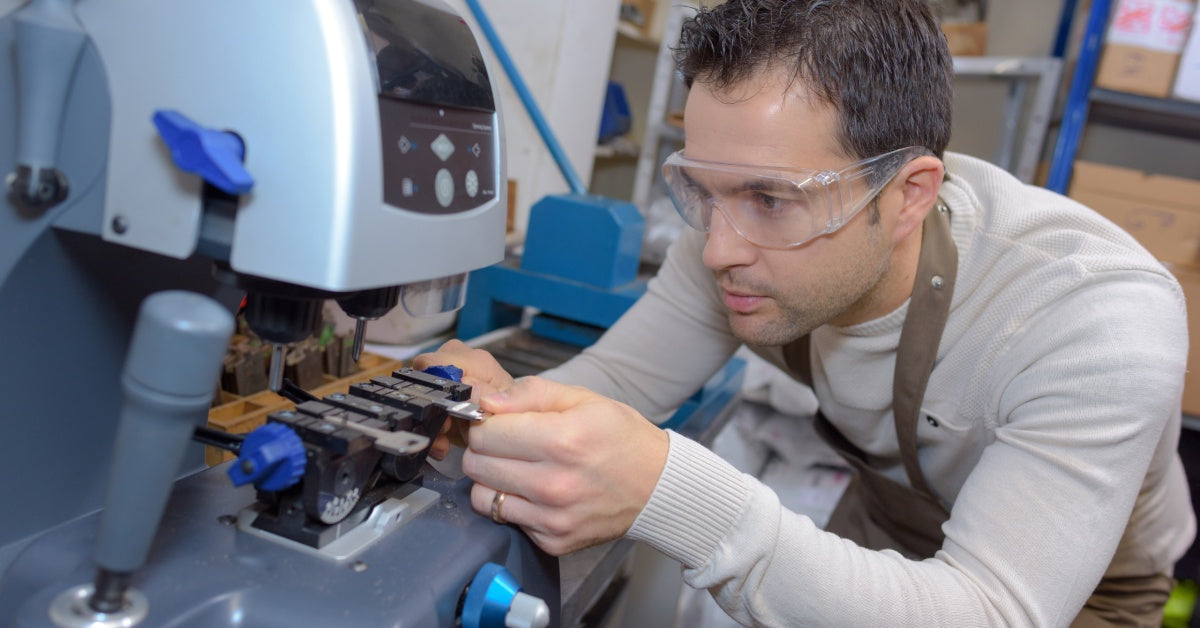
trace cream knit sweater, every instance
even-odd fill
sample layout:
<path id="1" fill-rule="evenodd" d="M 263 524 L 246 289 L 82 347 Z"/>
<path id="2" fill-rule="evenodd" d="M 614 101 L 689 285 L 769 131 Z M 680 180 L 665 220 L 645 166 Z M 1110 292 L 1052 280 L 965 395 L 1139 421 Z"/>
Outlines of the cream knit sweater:
<path id="1" fill-rule="evenodd" d="M 1020 182 L 990 164 L 950 153 L 941 197 L 949 204 L 960 263 L 952 310 L 923 403 L 918 438 L 922 468 L 934 491 L 952 510 L 943 547 L 932 559 L 912 562 L 891 551 L 870 551 L 817 528 L 809 518 L 782 508 L 774 492 L 704 448 L 672 432 L 669 459 L 650 501 L 627 534 L 680 561 L 689 585 L 707 589 L 731 616 L 744 624 L 874 626 L 1063 626 L 1069 624 L 1103 575 L 1168 573 L 1194 537 L 1195 527 L 1186 482 L 1176 448 L 1180 426 L 1180 397 L 1188 342 L 1183 297 L 1174 278 L 1125 232 L 1072 200 Z M 713 279 L 700 260 L 704 234 L 688 230 L 673 246 L 647 294 L 594 346 L 546 377 L 589 387 L 632 405 L 649 417 L 664 417 L 733 355 L 740 343 L 729 333 Z M 891 414 L 891 381 L 906 305 L 882 318 L 849 327 L 821 327 L 813 333 L 815 391 L 827 418 L 871 457 L 874 467 L 905 484 Z M 779 347 L 750 347 L 770 361 L 783 367 Z"/>

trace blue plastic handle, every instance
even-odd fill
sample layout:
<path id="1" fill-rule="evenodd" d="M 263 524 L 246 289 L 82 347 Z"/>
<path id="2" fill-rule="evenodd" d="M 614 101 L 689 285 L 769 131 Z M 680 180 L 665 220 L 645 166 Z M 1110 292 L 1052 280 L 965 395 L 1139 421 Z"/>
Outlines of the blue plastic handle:
<path id="1" fill-rule="evenodd" d="M 176 110 L 157 110 L 152 118 L 161 137 L 170 149 L 173 161 L 182 170 L 197 174 L 213 185 L 230 194 L 243 194 L 249 192 L 255 182 L 243 166 L 244 146 L 241 139 L 234 133 L 202 127 Z"/>
<path id="2" fill-rule="evenodd" d="M 278 491 L 296 484 L 304 474 L 306 466 L 306 451 L 300 438 L 291 428 L 280 423 L 268 423 L 252 431 L 243 441 L 238 459 L 226 470 L 234 485 L 238 487 L 252 481 L 257 488 L 266 491 Z"/>
<path id="3" fill-rule="evenodd" d="M 462 383 L 463 370 L 453 365 L 434 365 L 423 370 L 424 373 L 459 383 Z"/>

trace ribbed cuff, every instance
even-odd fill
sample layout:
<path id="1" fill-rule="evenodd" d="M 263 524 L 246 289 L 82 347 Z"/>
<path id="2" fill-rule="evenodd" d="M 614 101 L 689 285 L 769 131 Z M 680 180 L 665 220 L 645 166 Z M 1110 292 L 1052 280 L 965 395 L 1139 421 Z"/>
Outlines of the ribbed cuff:
<path id="1" fill-rule="evenodd" d="M 670 441 L 668 460 L 650 499 L 627 533 L 627 537 L 645 542 L 689 568 L 695 568 L 707 562 L 722 539 L 726 537 L 748 499 L 748 491 L 742 474 L 720 457 L 703 446 L 668 429 Z"/>

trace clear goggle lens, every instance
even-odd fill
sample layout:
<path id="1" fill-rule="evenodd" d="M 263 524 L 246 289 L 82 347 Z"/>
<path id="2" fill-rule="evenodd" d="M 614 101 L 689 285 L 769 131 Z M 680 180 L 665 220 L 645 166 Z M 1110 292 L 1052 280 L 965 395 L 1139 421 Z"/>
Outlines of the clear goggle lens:
<path id="1" fill-rule="evenodd" d="M 703 232 L 709 232 L 714 210 L 720 211 L 725 220 L 747 241 L 764 248 L 793 248 L 838 229 L 849 221 L 879 193 L 904 165 L 918 156 L 932 154 L 924 147 L 908 147 L 854 163 L 840 170 L 794 170 L 721 163 L 687 158 L 679 151 L 669 156 L 663 165 L 663 175 L 676 209 L 688 225 Z"/>

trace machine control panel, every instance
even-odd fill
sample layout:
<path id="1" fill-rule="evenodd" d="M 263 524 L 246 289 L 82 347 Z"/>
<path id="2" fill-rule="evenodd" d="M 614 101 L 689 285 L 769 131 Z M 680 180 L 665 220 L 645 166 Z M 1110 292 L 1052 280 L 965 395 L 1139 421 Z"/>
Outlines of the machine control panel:
<path id="1" fill-rule="evenodd" d="M 428 4 L 395 0 L 357 0 L 367 40 L 374 52 L 378 84 L 384 172 L 384 201 L 392 207 L 428 214 L 446 214 L 462 212 L 486 205 L 496 198 L 500 163 L 496 107 L 483 57 L 467 24 L 455 15 Z"/>
<path id="2" fill-rule="evenodd" d="M 497 195 L 497 164 L 494 117 L 492 113 L 399 101 L 386 97 L 379 97 L 384 156 L 384 200 L 388 205 L 417 212 L 439 214 L 470 210 L 492 201 Z"/>

